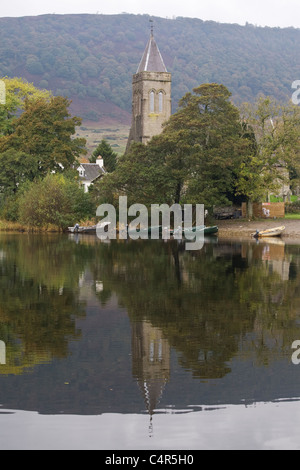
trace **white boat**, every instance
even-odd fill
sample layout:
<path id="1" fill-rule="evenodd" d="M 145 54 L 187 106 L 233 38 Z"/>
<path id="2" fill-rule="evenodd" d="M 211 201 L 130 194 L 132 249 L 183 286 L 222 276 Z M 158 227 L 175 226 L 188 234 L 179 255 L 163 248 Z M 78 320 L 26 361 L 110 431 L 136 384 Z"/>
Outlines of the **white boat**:
<path id="1" fill-rule="evenodd" d="M 110 225 L 110 222 L 106 222 L 104 223 L 99 225 L 89 226 L 80 226 L 77 224 L 73 227 L 68 227 L 68 231 L 72 233 L 79 233 L 96 234 L 97 228 L 102 228 L 107 226 Z"/>
<path id="2" fill-rule="evenodd" d="M 74 233 L 96 233 L 96 226 L 89 226 L 85 227 L 79 226 L 75 226 L 73 227 L 69 227 L 68 230 L 69 232 Z"/>

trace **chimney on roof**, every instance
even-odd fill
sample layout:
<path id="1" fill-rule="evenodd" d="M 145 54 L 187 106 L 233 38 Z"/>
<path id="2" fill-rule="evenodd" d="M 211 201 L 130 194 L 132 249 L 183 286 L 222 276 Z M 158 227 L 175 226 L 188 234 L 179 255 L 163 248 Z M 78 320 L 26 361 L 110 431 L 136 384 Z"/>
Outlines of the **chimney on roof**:
<path id="1" fill-rule="evenodd" d="M 104 164 L 102 156 L 98 156 L 96 160 L 96 164 L 99 165 L 100 168 L 103 168 L 104 166 Z"/>

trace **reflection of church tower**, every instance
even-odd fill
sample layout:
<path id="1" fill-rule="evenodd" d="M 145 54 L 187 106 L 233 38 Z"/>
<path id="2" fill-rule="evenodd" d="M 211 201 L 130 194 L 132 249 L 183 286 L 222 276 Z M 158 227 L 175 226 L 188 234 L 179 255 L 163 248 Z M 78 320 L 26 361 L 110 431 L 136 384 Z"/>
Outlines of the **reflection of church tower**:
<path id="1" fill-rule="evenodd" d="M 147 143 L 152 137 L 161 133 L 163 123 L 169 119 L 171 115 L 171 74 L 167 70 L 153 35 L 153 29 L 151 35 L 136 74 L 133 77 L 132 116 L 132 121 L 131 128 L 126 151 L 133 141 Z"/>
<path id="2" fill-rule="evenodd" d="M 133 375 L 137 380 L 140 388 L 143 393 L 148 413 L 152 416 L 158 404 L 170 375 L 170 349 L 168 341 L 164 338 L 160 329 L 152 326 L 150 322 L 144 321 L 132 323 L 132 361 Z"/>

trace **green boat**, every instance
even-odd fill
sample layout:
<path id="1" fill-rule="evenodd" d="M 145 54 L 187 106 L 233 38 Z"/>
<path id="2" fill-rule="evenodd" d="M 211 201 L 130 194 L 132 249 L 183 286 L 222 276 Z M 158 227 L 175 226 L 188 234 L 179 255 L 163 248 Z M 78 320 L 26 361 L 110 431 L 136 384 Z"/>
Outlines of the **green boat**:
<path id="1" fill-rule="evenodd" d="M 128 234 L 135 234 L 137 233 L 142 234 L 146 234 L 151 235 L 151 231 L 155 229 L 157 230 L 158 228 L 160 235 L 162 232 L 162 226 L 151 226 L 147 228 L 139 228 L 135 230 L 128 230 Z"/>
<path id="2" fill-rule="evenodd" d="M 210 235 L 218 233 L 218 226 L 212 226 L 208 227 L 204 226 L 197 226 L 190 229 L 184 230 L 184 233 L 197 233 L 204 231 L 204 235 Z"/>
<path id="3" fill-rule="evenodd" d="M 218 233 L 219 229 L 218 231 L 218 226 L 213 226 L 209 227 L 206 227 L 204 231 L 204 233 L 205 235 L 209 235 Z"/>
<path id="4" fill-rule="evenodd" d="M 204 231 L 204 235 L 210 235 L 218 233 L 218 226 L 213 226 L 209 227 L 203 226 L 197 226 L 190 229 L 183 229 L 182 231 L 182 235 L 190 233 L 198 233 Z M 164 231 L 163 227 L 161 226 L 151 227 L 151 226 L 147 228 L 137 229 L 136 231 L 130 230 L 128 231 L 128 235 L 137 233 L 142 234 L 147 234 L 151 236 L 151 231 L 155 229 L 159 229 L 159 233 L 161 236 Z M 174 236 L 177 232 L 178 234 L 180 229 L 176 229 L 174 230 L 170 230 L 170 236 Z"/>

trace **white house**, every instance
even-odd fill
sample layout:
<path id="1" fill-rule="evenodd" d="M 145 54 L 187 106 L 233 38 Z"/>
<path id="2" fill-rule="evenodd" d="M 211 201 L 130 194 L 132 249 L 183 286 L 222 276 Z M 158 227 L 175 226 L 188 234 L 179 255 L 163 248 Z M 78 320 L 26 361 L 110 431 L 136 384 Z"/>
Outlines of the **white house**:
<path id="1" fill-rule="evenodd" d="M 92 184 L 99 178 L 105 174 L 105 171 L 103 163 L 103 158 L 99 156 L 96 161 L 96 163 L 81 163 L 77 170 L 79 174 L 79 178 L 80 182 L 84 187 L 84 191 L 87 192 L 91 184 Z"/>

